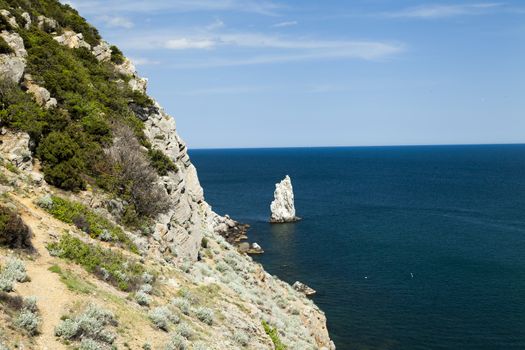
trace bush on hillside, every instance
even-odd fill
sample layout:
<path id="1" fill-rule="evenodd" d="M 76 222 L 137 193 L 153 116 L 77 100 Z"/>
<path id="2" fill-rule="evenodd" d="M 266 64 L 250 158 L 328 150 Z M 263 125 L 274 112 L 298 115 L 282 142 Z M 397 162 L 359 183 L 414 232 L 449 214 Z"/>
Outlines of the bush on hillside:
<path id="1" fill-rule="evenodd" d="M 161 151 L 157 149 L 151 149 L 147 152 L 149 157 L 152 165 L 160 176 L 167 176 L 168 172 L 177 171 L 178 169 L 175 163 L 166 155 Z"/>
<path id="2" fill-rule="evenodd" d="M 71 317 L 66 317 L 55 329 L 55 335 L 66 340 L 82 340 L 81 349 L 105 349 L 109 345 L 113 344 L 117 336 L 109 327 L 118 325 L 118 324 L 112 312 L 101 308 L 91 303 L 81 314 Z M 94 348 L 86 347 L 96 345 L 100 346 Z"/>
<path id="3" fill-rule="evenodd" d="M 163 186 L 159 184 L 158 176 L 155 170 L 151 165 L 141 147 L 130 128 L 124 125 L 120 125 L 114 130 L 115 138 L 113 144 L 106 152 L 110 165 L 110 172 L 109 177 L 114 180 L 113 188 L 120 196 L 131 204 L 138 215 L 152 218 L 161 213 L 166 211 L 169 207 L 169 198 Z"/>
<path id="4" fill-rule="evenodd" d="M 59 132 L 53 132 L 43 139 L 38 148 L 37 154 L 43 163 L 43 169 L 45 176 L 45 180 L 49 183 L 61 188 L 73 191 L 84 190 L 87 186 L 82 176 L 85 169 L 85 165 L 83 161 L 79 156 L 80 150 L 80 146 L 67 133 Z"/>
<path id="5" fill-rule="evenodd" d="M 82 266 L 89 272 L 94 274 L 99 278 L 111 284 L 124 291 L 135 291 L 141 286 L 142 275 L 145 271 L 143 265 L 126 257 L 121 253 L 117 251 L 103 248 L 98 245 L 88 244 L 68 234 L 62 236 L 59 242 L 49 244 L 47 248 L 52 254 L 61 258 L 68 259 Z"/>
<path id="6" fill-rule="evenodd" d="M 23 221 L 19 215 L 10 209 L 0 205 L 0 245 L 3 245 L 13 249 L 15 248 L 32 249 L 31 239 L 32 233 L 28 226 Z"/>
<path id="7" fill-rule="evenodd" d="M 115 225 L 105 218 L 97 214 L 82 204 L 77 202 L 72 201 L 56 196 L 51 196 L 47 197 L 43 197 L 38 201 L 38 205 L 45 209 L 56 218 L 69 224 L 73 224 L 81 230 L 87 233 L 93 238 L 97 238 L 106 241 L 116 241 L 121 243 L 132 252 L 138 253 L 138 249 L 121 228 Z"/>
<path id="8" fill-rule="evenodd" d="M 118 47 L 113 45 L 113 46 L 110 47 L 111 51 L 111 62 L 112 62 L 118 65 L 119 65 L 125 62 L 124 56 L 122 52 Z"/>

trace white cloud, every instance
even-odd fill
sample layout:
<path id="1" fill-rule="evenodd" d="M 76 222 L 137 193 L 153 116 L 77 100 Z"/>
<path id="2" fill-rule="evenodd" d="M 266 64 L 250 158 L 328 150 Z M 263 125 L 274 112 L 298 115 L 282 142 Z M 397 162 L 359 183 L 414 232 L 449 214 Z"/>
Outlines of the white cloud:
<path id="1" fill-rule="evenodd" d="M 256 13 L 264 15 L 276 15 L 276 11 L 284 7 L 268 0 L 150 0 L 146 1 L 142 0 L 128 0 L 124 1 L 118 0 L 74 0 L 73 6 L 85 14 L 99 14 L 101 10 L 107 13 L 133 13 L 170 12 L 218 11 L 231 11 Z"/>
<path id="2" fill-rule="evenodd" d="M 195 49 L 208 49 L 212 48 L 217 45 L 216 41 L 209 39 L 205 39 L 183 38 L 179 38 L 175 39 L 171 39 L 166 41 L 164 47 L 170 49 L 178 50 Z"/>
<path id="3" fill-rule="evenodd" d="M 474 4 L 456 4 L 452 5 L 434 4 L 428 4 L 420 6 L 408 8 L 400 11 L 394 12 L 384 13 L 385 17 L 398 18 L 416 18 L 425 19 L 442 18 L 465 15 L 476 15 L 483 14 L 492 9 L 498 8 L 504 4 L 501 3 L 478 3 Z"/>
<path id="4" fill-rule="evenodd" d="M 137 66 L 156 65 L 160 64 L 160 62 L 158 61 L 152 60 L 148 58 L 137 57 L 133 58 L 134 57 L 130 58 L 130 59 L 136 67 Z"/>
<path id="5" fill-rule="evenodd" d="M 274 28 L 278 28 L 289 27 L 298 25 L 298 21 L 286 21 L 284 22 L 277 23 L 271 26 Z"/>
<path id="6" fill-rule="evenodd" d="M 126 18 L 117 16 L 114 17 L 110 16 L 101 16 L 97 18 L 104 23 L 107 26 L 111 28 L 122 28 L 129 29 L 133 27 L 134 25 L 132 21 Z"/>
<path id="7" fill-rule="evenodd" d="M 210 31 L 216 30 L 221 28 L 225 27 L 225 23 L 221 20 L 217 19 L 216 20 L 205 27 L 205 30 Z"/>
<path id="8" fill-rule="evenodd" d="M 329 60 L 340 59 L 359 59 L 373 61 L 378 61 L 399 53 L 404 49 L 400 46 L 396 46 L 378 43 L 363 43 L 352 46 L 342 49 L 309 51 L 302 53 L 284 53 L 278 54 L 260 55 L 243 58 L 233 57 L 235 58 L 226 58 L 199 60 L 194 59 L 185 63 L 183 62 L 172 65 L 171 68 L 181 69 L 210 68 L 242 66 L 283 63 Z"/>

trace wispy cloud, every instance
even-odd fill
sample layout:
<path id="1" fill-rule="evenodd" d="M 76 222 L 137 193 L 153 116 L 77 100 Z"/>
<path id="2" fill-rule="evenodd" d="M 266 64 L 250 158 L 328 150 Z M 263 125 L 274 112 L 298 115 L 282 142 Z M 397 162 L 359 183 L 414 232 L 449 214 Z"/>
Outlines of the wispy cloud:
<path id="1" fill-rule="evenodd" d="M 152 60 L 148 58 L 138 57 L 131 57 L 130 59 L 133 63 L 134 65 L 139 66 L 156 65 L 160 64 L 160 61 Z"/>
<path id="2" fill-rule="evenodd" d="M 113 16 L 108 16 L 104 15 L 106 16 L 101 16 L 97 18 L 107 26 L 111 28 L 122 28 L 129 29 L 133 27 L 134 23 L 130 20 L 124 17 L 117 16 L 111 17 Z"/>
<path id="3" fill-rule="evenodd" d="M 502 3 L 478 3 L 474 4 L 429 4 L 408 8 L 398 11 L 383 13 L 383 16 L 393 18 L 410 18 L 429 19 L 442 18 L 466 15 L 478 15 L 488 13 L 489 11 L 502 6 Z"/>
<path id="4" fill-rule="evenodd" d="M 198 49 L 209 49 L 215 47 L 218 43 L 212 39 L 185 38 L 177 38 L 175 39 L 171 39 L 167 40 L 164 44 L 164 48 L 177 50 Z"/>
<path id="5" fill-rule="evenodd" d="M 216 19 L 216 20 L 206 26 L 205 25 L 205 30 L 209 31 L 213 31 L 225 27 L 225 23 L 221 20 L 220 19 Z"/>
<path id="6" fill-rule="evenodd" d="M 276 15 L 277 11 L 283 8 L 282 5 L 266 0 L 150 0 L 146 1 L 142 0 L 130 0 L 126 1 L 116 0 L 72 0 L 65 1 L 85 14 L 96 14 L 102 11 L 109 13 L 155 13 L 168 11 L 173 12 L 217 11 L 231 11 L 257 13 L 264 15 Z"/>
<path id="7" fill-rule="evenodd" d="M 260 55 L 243 58 L 234 57 L 232 58 L 224 58 L 200 60 L 192 60 L 171 65 L 172 68 L 179 69 L 217 68 L 224 67 L 259 65 L 296 62 L 315 61 L 342 59 L 358 59 L 371 61 L 375 60 L 379 61 L 402 51 L 402 49 L 394 46 L 386 46 L 372 44 L 368 47 L 362 47 L 348 48 L 344 50 L 334 50 L 299 53 L 289 53 L 264 55 Z"/>
<path id="8" fill-rule="evenodd" d="M 298 25 L 298 21 L 287 21 L 283 22 L 277 23 L 271 26 L 271 27 L 275 28 L 279 28 L 295 26 Z"/>

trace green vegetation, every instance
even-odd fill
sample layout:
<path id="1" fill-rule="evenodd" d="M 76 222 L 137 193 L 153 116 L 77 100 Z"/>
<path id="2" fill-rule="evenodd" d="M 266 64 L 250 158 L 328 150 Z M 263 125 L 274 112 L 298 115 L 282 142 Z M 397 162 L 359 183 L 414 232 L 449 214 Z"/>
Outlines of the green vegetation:
<path id="1" fill-rule="evenodd" d="M 2 37 L 0 37 L 0 54 L 8 54 L 13 53 L 13 51 L 12 49 Z"/>
<path id="2" fill-rule="evenodd" d="M 118 324 L 115 317 L 112 312 L 101 308 L 91 303 L 82 314 L 71 316 L 66 316 L 63 320 L 55 329 L 55 335 L 67 341 L 81 341 L 80 349 L 109 349 L 118 336 L 112 331 L 110 327 L 116 327 Z"/>
<path id="3" fill-rule="evenodd" d="M 39 14 L 50 18 L 55 19 L 62 28 L 70 29 L 78 33 L 82 33 L 86 41 L 92 45 L 98 45 L 100 38 L 100 36 L 97 30 L 89 24 L 87 22 L 84 18 L 80 16 L 76 10 L 66 4 L 61 4 L 59 1 L 53 0 L 26 1 L 14 0 L 0 0 L 0 8 L 4 8 L 7 9 L 16 17 L 19 24 L 24 24 L 20 19 L 20 14 L 23 12 L 28 12 L 32 18 L 34 23 Z"/>
<path id="4" fill-rule="evenodd" d="M 82 280 L 69 271 L 65 271 L 61 269 L 58 265 L 52 265 L 48 270 L 59 275 L 60 277 L 60 281 L 66 285 L 69 290 L 80 293 L 86 294 L 90 294 L 95 290 L 95 286 L 88 282 Z"/>
<path id="5" fill-rule="evenodd" d="M 156 170 L 159 176 L 166 176 L 169 172 L 178 170 L 177 167 L 173 161 L 161 151 L 156 149 L 150 149 L 148 152 L 151 162 L 151 164 Z"/>
<path id="6" fill-rule="evenodd" d="M 278 332 L 276 328 L 272 328 L 267 322 L 263 320 L 262 324 L 266 333 L 271 339 L 275 347 L 275 350 L 286 350 L 287 348 L 282 342 L 280 339 Z"/>
<path id="7" fill-rule="evenodd" d="M 113 45 L 110 47 L 111 51 L 111 62 L 112 62 L 118 65 L 119 65 L 125 62 L 124 56 L 121 50 L 117 47 Z"/>
<path id="8" fill-rule="evenodd" d="M 99 246 L 86 243 L 68 234 L 62 236 L 59 242 L 49 244 L 47 248 L 52 254 L 62 258 L 68 259 L 84 267 L 87 271 L 91 273 L 124 291 L 129 291 L 136 290 L 140 284 L 142 279 L 142 275 L 145 271 L 143 266 L 135 261 L 126 257 L 120 252 L 109 249 L 105 249 Z"/>
<path id="9" fill-rule="evenodd" d="M 51 196 L 52 203 L 46 205 L 45 209 L 57 219 L 69 224 L 73 224 L 83 231 L 89 234 L 91 237 L 107 241 L 116 241 L 121 243 L 131 251 L 138 254 L 138 249 L 124 232 L 123 230 L 113 224 L 105 218 L 95 213 L 85 206 L 80 203 L 67 200 L 63 198 L 55 196 Z"/>
<path id="10" fill-rule="evenodd" d="M 0 244 L 12 248 L 32 249 L 31 238 L 31 231 L 16 212 L 4 206 L 0 205 Z"/>

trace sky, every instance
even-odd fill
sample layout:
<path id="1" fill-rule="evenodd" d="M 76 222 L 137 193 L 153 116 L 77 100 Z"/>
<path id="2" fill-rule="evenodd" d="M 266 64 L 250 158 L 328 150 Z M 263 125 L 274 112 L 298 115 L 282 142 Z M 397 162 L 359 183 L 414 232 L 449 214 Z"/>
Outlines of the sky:
<path id="1" fill-rule="evenodd" d="M 149 78 L 148 92 L 176 119 L 179 133 L 191 148 L 342 146 L 505 143 L 525 143 L 525 1 L 492 1 L 328 0 L 73 0 L 68 2 L 98 28 L 105 40 L 120 47 L 135 63 L 140 74 Z"/>

